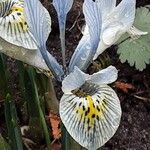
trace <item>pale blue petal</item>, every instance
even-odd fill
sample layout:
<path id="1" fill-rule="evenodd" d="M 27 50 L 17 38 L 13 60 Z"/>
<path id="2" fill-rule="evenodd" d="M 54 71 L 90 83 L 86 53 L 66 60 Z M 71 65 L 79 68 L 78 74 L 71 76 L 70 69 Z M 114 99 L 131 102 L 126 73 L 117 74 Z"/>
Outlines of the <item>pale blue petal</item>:
<path id="1" fill-rule="evenodd" d="M 74 66 L 76 66 L 82 70 L 86 70 L 89 65 L 91 62 L 96 52 L 97 47 L 100 40 L 101 26 L 102 22 L 101 21 L 101 13 L 99 8 L 96 2 L 94 2 L 91 0 L 85 0 L 84 4 L 83 5 L 83 11 L 85 18 L 86 23 L 89 29 L 89 34 L 83 36 L 83 37 L 79 43 L 79 44 L 76 49 L 71 59 L 69 66 L 69 72 L 71 72 L 74 68 Z"/>
<path id="2" fill-rule="evenodd" d="M 53 4 L 59 16 L 62 16 L 67 15 L 67 14 L 70 10 L 73 4 L 73 0 L 53 0 Z"/>
<path id="3" fill-rule="evenodd" d="M 66 94 L 70 94 L 72 90 L 74 90 L 79 88 L 85 83 L 86 79 L 86 78 L 88 75 L 81 71 L 79 68 L 75 67 L 73 72 L 71 73 L 63 80 L 62 85 L 62 91 Z"/>
<path id="4" fill-rule="evenodd" d="M 119 22 L 120 22 L 124 25 L 124 29 L 122 29 L 127 31 L 127 29 L 129 29 L 132 25 L 134 21 L 135 17 L 136 4 L 136 0 L 122 0 L 120 4 L 116 7 L 112 13 L 111 12 L 110 18 L 112 18 L 112 20 Z"/>
<path id="5" fill-rule="evenodd" d="M 73 72 L 72 71 L 74 68 L 74 66 L 78 66 L 81 70 L 85 70 L 86 69 L 85 66 L 89 66 L 88 65 L 90 61 L 91 50 L 90 39 L 89 35 L 84 35 L 80 41 L 73 55 L 69 65 L 69 72 Z"/>
<path id="6" fill-rule="evenodd" d="M 107 14 L 109 15 L 104 18 L 105 20 L 105 24 L 103 24 L 103 30 L 101 36 L 101 43 L 100 43 L 95 56 L 94 59 L 94 60 L 107 48 L 114 44 L 121 36 L 122 35 L 130 29 L 133 24 L 135 16 L 135 8 L 136 0 L 122 0 L 120 4 L 110 12 Z"/>
<path id="7" fill-rule="evenodd" d="M 98 71 L 100 72 L 95 73 L 92 75 L 91 76 L 90 80 L 89 81 L 95 84 L 100 85 L 105 84 L 109 84 L 117 80 L 118 75 L 118 71 L 114 66 L 110 66 L 105 69 Z"/>
<path id="8" fill-rule="evenodd" d="M 42 55 L 48 67 L 52 72 L 56 79 L 57 78 L 58 80 L 62 80 L 61 79 L 64 74 L 63 69 L 62 71 L 62 66 L 60 66 L 56 60 L 52 55 L 48 53 L 46 46 L 46 41 L 48 37 L 51 30 L 51 19 L 49 14 L 47 10 L 44 8 L 39 0 L 25 0 L 25 12 L 27 17 L 27 21 L 30 29 L 35 38 L 35 39 L 37 43 L 38 48 L 39 48 Z"/>
<path id="9" fill-rule="evenodd" d="M 46 42 L 49 35 L 51 31 L 51 19 L 49 14 L 47 10 L 43 6 L 39 0 L 25 0 L 25 13 L 27 20 L 27 22 L 33 35 L 35 38 L 38 45 L 38 46 L 41 45 L 45 45 Z"/>
<path id="10" fill-rule="evenodd" d="M 97 2 L 101 10 L 102 15 L 102 19 L 105 19 L 108 14 L 115 8 L 116 4 L 116 0 L 97 0 Z"/>

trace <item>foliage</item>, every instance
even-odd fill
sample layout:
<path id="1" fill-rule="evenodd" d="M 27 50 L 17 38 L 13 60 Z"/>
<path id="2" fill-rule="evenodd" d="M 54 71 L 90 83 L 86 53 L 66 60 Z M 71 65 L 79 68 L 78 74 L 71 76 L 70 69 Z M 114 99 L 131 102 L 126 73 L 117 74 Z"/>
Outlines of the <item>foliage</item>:
<path id="1" fill-rule="evenodd" d="M 3 150 L 11 150 L 10 147 L 10 146 L 2 136 L 0 133 L 0 149 Z"/>
<path id="2" fill-rule="evenodd" d="M 127 61 L 132 66 L 134 66 L 135 64 L 136 69 L 140 70 L 141 71 L 146 68 L 146 64 L 149 64 L 150 62 L 150 13 L 149 9 L 145 7 L 140 7 L 142 8 L 138 8 L 136 12 L 135 25 L 137 27 L 141 30 L 143 31 L 147 31 L 149 33 L 146 35 L 141 36 L 137 39 L 135 39 L 129 38 L 129 36 L 127 34 L 122 37 L 122 39 L 128 38 L 125 40 L 125 41 L 118 45 L 118 54 L 121 56 L 119 57 L 122 63 L 123 63 Z"/>

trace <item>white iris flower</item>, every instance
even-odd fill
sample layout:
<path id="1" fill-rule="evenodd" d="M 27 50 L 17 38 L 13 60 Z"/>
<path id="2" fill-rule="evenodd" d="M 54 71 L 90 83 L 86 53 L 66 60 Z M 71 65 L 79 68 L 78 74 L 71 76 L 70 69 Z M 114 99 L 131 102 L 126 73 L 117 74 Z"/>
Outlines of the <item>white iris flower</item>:
<path id="1" fill-rule="evenodd" d="M 29 30 L 29 29 L 24 13 L 24 1 L 22 0 L 5 0 L 0 2 L 0 52 L 1 52 L 11 57 L 22 61 L 26 63 L 36 67 L 40 69 L 42 69 L 46 71 L 50 71 L 41 55 L 40 51 L 38 50 L 32 34 Z M 49 16 L 49 15 L 48 11 L 41 5 L 41 9 L 45 12 L 43 16 Z M 49 29 L 50 29 L 48 33 L 50 33 L 51 29 L 51 18 L 49 17 Z"/>
<path id="2" fill-rule="evenodd" d="M 136 4 L 136 0 L 122 0 L 116 7 L 116 0 L 96 0 L 97 4 L 98 4 L 102 14 L 102 26 L 100 38 L 101 39 L 98 46 L 96 53 L 93 59 L 94 60 L 106 49 L 117 42 L 120 37 L 125 33 L 127 32 L 133 36 L 138 36 L 147 34 L 147 32 L 143 32 L 139 30 L 134 27 L 133 26 L 134 21 L 135 17 Z M 82 37 L 88 37 L 89 33 L 87 24 L 83 33 L 84 36 Z"/>
<path id="3" fill-rule="evenodd" d="M 94 74 L 90 75 L 83 73 L 79 68 L 75 67 L 74 71 L 65 78 L 62 83 L 62 89 L 64 93 L 63 97 L 61 98 L 60 105 L 60 115 L 61 119 L 67 130 L 70 134 L 79 144 L 88 149 L 95 150 L 103 145 L 113 136 L 117 129 L 120 123 L 121 115 L 121 109 L 120 102 L 116 94 L 110 86 L 106 85 L 114 82 L 117 78 L 118 72 L 116 68 L 112 66 L 109 67 Z"/>
<path id="4" fill-rule="evenodd" d="M 1 2 L 0 3 L 0 51 L 9 56 L 22 61 L 26 63 L 36 67 L 45 72 L 45 71 L 51 73 L 59 80 L 61 80 L 61 76 L 63 75 L 63 71 L 61 66 L 60 66 L 56 60 L 47 50 L 46 46 L 46 42 L 51 31 L 51 18 L 48 11 L 43 6 L 39 0 L 30 0 L 32 1 L 26 0 L 5 0 Z"/>

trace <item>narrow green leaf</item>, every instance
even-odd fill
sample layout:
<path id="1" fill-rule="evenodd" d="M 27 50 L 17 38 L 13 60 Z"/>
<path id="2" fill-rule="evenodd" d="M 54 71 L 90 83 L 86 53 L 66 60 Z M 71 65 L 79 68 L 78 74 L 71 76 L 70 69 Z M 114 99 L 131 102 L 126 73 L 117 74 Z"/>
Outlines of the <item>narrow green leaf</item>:
<path id="1" fill-rule="evenodd" d="M 32 68 L 31 68 L 28 70 L 30 78 L 32 85 L 32 89 L 35 91 L 33 91 L 35 96 L 36 104 L 38 108 L 39 113 L 40 121 L 41 122 L 44 134 L 47 146 L 49 150 L 51 149 L 51 146 L 49 134 L 46 123 L 45 118 L 43 112 L 41 108 L 41 106 L 38 93 L 37 86 L 35 80 L 35 76 L 34 72 Z"/>
<path id="2" fill-rule="evenodd" d="M 5 140 L 0 133 L 0 150 L 11 150 L 10 147 L 10 146 Z"/>
<path id="3" fill-rule="evenodd" d="M 7 94 L 5 102 L 5 115 L 6 121 L 8 132 L 9 141 L 11 148 L 11 149 L 18 150 L 23 150 L 22 140 L 20 128 L 19 128 L 17 120 L 18 120 L 15 106 L 11 98 L 10 94 Z"/>

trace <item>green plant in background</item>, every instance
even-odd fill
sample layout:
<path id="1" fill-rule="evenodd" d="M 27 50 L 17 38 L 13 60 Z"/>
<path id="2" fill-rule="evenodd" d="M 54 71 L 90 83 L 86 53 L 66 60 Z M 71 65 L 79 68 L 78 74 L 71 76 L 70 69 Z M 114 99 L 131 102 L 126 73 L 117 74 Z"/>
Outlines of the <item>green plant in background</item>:
<path id="1" fill-rule="evenodd" d="M 100 54 L 107 48 L 113 44 L 126 32 L 127 32 L 135 36 L 145 34 L 145 33 L 132 26 L 135 18 L 135 0 L 123 0 L 120 4 L 116 6 L 116 0 L 107 0 L 103 1 L 85 0 L 83 4 L 83 9 L 86 25 L 83 35 L 74 53 L 68 67 L 66 64 L 65 51 L 66 53 L 65 38 L 65 28 L 67 15 L 73 4 L 73 0 L 53 0 L 53 4 L 57 12 L 59 25 L 63 67 L 57 61 L 48 51 L 46 46 L 46 42 L 51 30 L 51 19 L 49 13 L 42 5 L 39 0 L 6 0 L 1 2 L 0 3 L 0 31 L 4 31 L 0 36 L 0 51 L 9 56 L 22 61 L 40 69 L 43 72 L 47 72 L 51 74 L 55 80 L 62 82 L 62 90 L 64 94 L 61 99 L 59 110 L 60 116 L 64 126 L 62 124 L 62 148 L 66 150 L 69 149 L 83 149 L 75 141 L 87 149 L 94 150 L 104 145 L 115 133 L 120 123 L 121 113 L 121 109 L 119 100 L 116 94 L 107 84 L 114 82 L 117 78 L 118 72 L 115 67 L 111 66 L 91 75 L 84 73 L 92 62 Z M 28 115 L 29 113 L 29 126 L 26 127 L 30 131 L 35 123 L 39 121 L 38 125 L 44 136 L 48 149 L 51 149 L 49 134 L 46 124 L 45 117 L 45 101 L 46 100 L 48 107 L 54 109 L 58 112 L 58 101 L 56 97 L 52 81 L 52 78 L 48 79 L 41 75 L 37 75 L 34 69 L 30 67 L 27 70 L 21 62 L 18 62 L 19 76 L 22 95 L 24 100 L 23 104 L 26 104 Z M 10 140 L 17 136 L 12 146 L 10 141 L 9 143 L 12 149 L 21 149 L 22 143 L 17 123 L 17 118 L 14 105 L 11 100 L 11 97 L 6 93 L 7 97 L 6 98 L 5 111 L 7 123 L 12 123 L 11 128 L 8 124 L 8 134 Z M 4 66 L 0 73 L 1 73 L 5 79 L 6 74 Z M 42 96 L 46 96 L 44 102 Z M 3 67 L 6 63 L 2 61 Z M 8 113 L 12 111 L 14 112 L 12 114 Z M 9 134 L 11 130 L 13 134 Z"/>
<path id="2" fill-rule="evenodd" d="M 141 37 L 142 32 L 140 31 L 136 31 L 139 32 L 139 35 L 134 35 L 134 31 L 132 32 L 133 34 L 133 36 L 129 37 L 129 35 L 123 35 L 123 36 L 120 40 L 120 41 L 121 43 L 118 45 L 118 49 L 117 53 L 120 55 L 119 57 L 122 63 L 126 62 L 126 61 L 131 65 L 129 66 L 134 66 L 135 64 L 136 69 L 140 70 L 141 71 L 146 68 L 146 64 L 150 64 L 150 27 L 150 11 L 149 9 L 145 7 L 140 7 L 142 8 L 138 8 L 136 12 L 135 25 L 136 26 L 140 29 L 146 32 L 142 34 L 146 34 L 142 36 Z M 121 41 L 123 40 L 123 42 L 122 43 Z"/>

